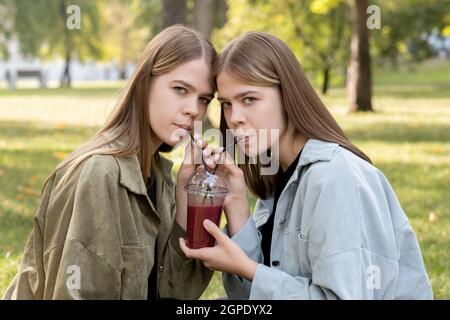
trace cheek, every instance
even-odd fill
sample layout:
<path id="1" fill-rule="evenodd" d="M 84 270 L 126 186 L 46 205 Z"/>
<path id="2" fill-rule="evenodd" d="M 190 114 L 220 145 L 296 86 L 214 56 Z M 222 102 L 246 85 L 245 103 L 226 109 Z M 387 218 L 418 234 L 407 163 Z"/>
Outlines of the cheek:
<path id="1" fill-rule="evenodd" d="M 230 119 L 231 112 L 228 110 L 224 110 L 224 118 L 228 128 L 232 127 L 231 126 L 229 119 Z"/>
<path id="2" fill-rule="evenodd" d="M 199 114 L 198 115 L 195 119 L 196 120 L 202 120 L 207 114 L 208 107 L 203 105 L 199 105 L 198 110 L 199 110 Z"/>
<path id="3" fill-rule="evenodd" d="M 160 138 L 165 139 L 171 132 L 174 128 L 172 125 L 174 117 L 174 113 L 168 108 L 165 108 L 164 105 L 158 104 L 151 104 L 149 111 L 149 119 L 150 125 L 152 129 Z"/>
<path id="4" fill-rule="evenodd" d="M 273 104 L 269 104 L 264 106 L 264 110 L 260 110 L 260 112 L 256 113 L 257 117 L 253 116 L 253 123 L 251 123 L 252 127 L 257 130 L 258 143 L 258 147 L 260 150 L 262 152 L 269 148 L 278 142 L 279 138 L 285 130 L 285 126 L 286 120 L 283 115 L 282 111 L 281 106 L 277 106 Z"/>
<path id="5" fill-rule="evenodd" d="M 156 95 L 151 101 L 149 113 L 152 122 L 157 125 L 167 125 L 167 122 L 171 120 L 176 113 L 176 110 L 179 104 L 174 98 L 172 94 L 162 91 L 161 93 Z"/>

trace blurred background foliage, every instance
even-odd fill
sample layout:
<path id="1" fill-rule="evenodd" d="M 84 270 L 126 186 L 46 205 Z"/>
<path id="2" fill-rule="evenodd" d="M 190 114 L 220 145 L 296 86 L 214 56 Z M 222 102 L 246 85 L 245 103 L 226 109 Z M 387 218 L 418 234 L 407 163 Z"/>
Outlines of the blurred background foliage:
<path id="1" fill-rule="evenodd" d="M 234 38 L 247 31 L 264 31 L 278 36 L 290 46 L 323 100 L 353 142 L 365 151 L 390 180 L 417 234 L 436 299 L 450 299 L 450 193 L 450 0 L 164 0 L 0 0 L 0 62 L 7 65 L 10 58 L 7 44 L 16 40 L 24 57 L 45 62 L 58 59 L 64 63 L 58 85 L 45 89 L 22 87 L 7 91 L 0 75 L 0 297 L 16 272 L 26 239 L 32 227 L 32 219 L 40 200 L 41 187 L 55 165 L 92 135 L 115 105 L 117 94 L 126 82 L 128 67 L 135 63 L 152 37 L 165 27 L 177 23 L 191 26 L 212 42 L 219 52 Z M 74 81 L 69 66 L 75 61 L 86 64 L 113 61 L 119 70 L 119 79 L 115 81 Z M 369 5 L 376 5 L 380 10 L 380 28 L 368 30 L 365 23 L 357 24 L 358 17 L 364 20 L 370 15 L 366 10 Z M 69 30 L 66 26 L 68 5 L 78 5 L 81 11 L 81 29 Z M 202 299 L 217 298 L 225 294 L 220 278 L 217 272 Z M 219 109 L 216 103 L 211 104 L 205 125 L 218 126 Z M 179 148 L 167 156 L 175 160 L 181 158 L 183 149 Z M 365 76 L 361 86 L 352 83 L 355 73 Z M 357 104 L 351 97 L 362 96 L 365 104 Z M 364 70 L 351 69 L 355 62 L 364 65 Z M 254 206 L 255 198 L 249 194 L 250 205 Z"/>

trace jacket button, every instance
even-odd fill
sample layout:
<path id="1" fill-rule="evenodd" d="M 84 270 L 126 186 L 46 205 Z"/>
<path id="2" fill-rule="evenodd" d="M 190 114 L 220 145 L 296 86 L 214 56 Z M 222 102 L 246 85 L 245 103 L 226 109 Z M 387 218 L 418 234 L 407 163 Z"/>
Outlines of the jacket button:
<path id="1" fill-rule="evenodd" d="M 277 260 L 273 260 L 275 261 L 272 261 L 272 265 L 274 266 L 278 266 L 280 263 L 281 262 Z"/>
<path id="2" fill-rule="evenodd" d="M 162 265 L 159 266 L 159 270 L 161 273 L 164 269 L 164 266 Z"/>

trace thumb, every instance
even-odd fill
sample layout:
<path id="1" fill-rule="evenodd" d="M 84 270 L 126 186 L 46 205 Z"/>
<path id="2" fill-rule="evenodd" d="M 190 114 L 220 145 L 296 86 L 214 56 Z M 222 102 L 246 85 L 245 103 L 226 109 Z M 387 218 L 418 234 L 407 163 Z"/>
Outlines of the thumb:
<path id="1" fill-rule="evenodd" d="M 226 155 L 222 158 L 224 158 L 222 165 L 222 167 L 226 169 L 230 174 L 234 176 L 238 175 L 243 172 L 242 171 L 235 162 L 229 154 L 230 153 L 226 152 L 223 154 Z"/>
<path id="2" fill-rule="evenodd" d="M 214 237 L 217 242 L 217 243 L 221 243 L 224 239 L 226 236 L 222 231 L 216 224 L 211 221 L 207 219 L 206 219 L 203 221 L 203 225 L 207 232 L 209 233 Z"/>
<path id="3" fill-rule="evenodd" d="M 188 142 L 186 146 L 185 151 L 183 162 L 184 165 L 190 165 L 194 164 L 194 157 L 193 148 L 193 144 L 192 140 Z"/>

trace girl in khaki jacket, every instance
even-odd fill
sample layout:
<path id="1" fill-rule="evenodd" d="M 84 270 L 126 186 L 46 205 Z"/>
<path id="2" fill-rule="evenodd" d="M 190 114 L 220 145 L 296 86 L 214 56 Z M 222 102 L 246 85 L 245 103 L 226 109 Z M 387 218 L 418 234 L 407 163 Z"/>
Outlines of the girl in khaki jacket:
<path id="1" fill-rule="evenodd" d="M 166 29 L 154 38 L 147 47 L 116 109 L 102 129 L 83 146 L 76 150 L 57 167 L 44 186 L 41 203 L 34 220 L 34 227 L 28 240 L 18 273 L 5 293 L 4 299 L 147 299 L 160 298 L 197 299 L 211 280 L 212 271 L 204 267 L 201 262 L 186 258 L 179 247 L 178 238 L 185 237 L 186 221 L 186 196 L 172 183 L 171 162 L 159 156 L 159 151 L 167 151 L 180 142 L 191 128 L 194 121 L 203 118 L 214 91 L 210 68 L 216 54 L 213 47 L 192 30 L 181 26 L 174 26 Z M 180 189 L 194 170 L 194 166 L 183 164 L 176 179 Z M 178 202 L 178 211 L 175 205 L 176 197 Z"/>

